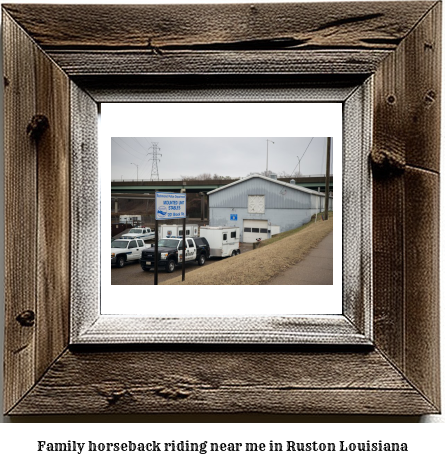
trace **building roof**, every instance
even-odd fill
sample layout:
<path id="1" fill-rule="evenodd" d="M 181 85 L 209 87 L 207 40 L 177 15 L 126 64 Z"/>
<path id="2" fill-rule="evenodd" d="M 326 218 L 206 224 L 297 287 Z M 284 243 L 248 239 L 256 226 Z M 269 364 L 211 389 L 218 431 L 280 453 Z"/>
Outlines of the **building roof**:
<path id="1" fill-rule="evenodd" d="M 257 174 L 254 174 L 231 183 L 221 187 L 208 192 L 208 195 L 221 191 L 235 185 L 249 180 L 255 178 L 259 178 L 273 183 L 300 191 L 323 197 L 326 195 L 324 193 L 320 193 L 310 189 L 300 186 L 281 181 Z"/>

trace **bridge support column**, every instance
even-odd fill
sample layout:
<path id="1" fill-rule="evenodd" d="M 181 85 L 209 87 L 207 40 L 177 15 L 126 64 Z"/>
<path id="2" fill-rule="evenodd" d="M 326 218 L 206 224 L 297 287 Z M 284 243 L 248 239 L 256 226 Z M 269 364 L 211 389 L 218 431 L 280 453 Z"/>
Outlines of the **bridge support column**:
<path id="1" fill-rule="evenodd" d="M 206 207 L 206 211 L 205 216 L 207 220 L 207 224 L 208 223 L 210 222 L 209 215 L 209 198 L 207 194 L 206 195 L 207 203 Z"/>
<path id="2" fill-rule="evenodd" d="M 204 192 L 200 192 L 201 200 L 201 220 L 204 220 L 205 216 L 205 194 Z"/>
<path id="3" fill-rule="evenodd" d="M 209 219 L 209 212 L 208 197 L 206 192 L 200 192 L 201 200 L 201 220 L 207 219 L 208 221 Z M 207 199 L 207 203 L 206 205 L 206 201 Z"/>

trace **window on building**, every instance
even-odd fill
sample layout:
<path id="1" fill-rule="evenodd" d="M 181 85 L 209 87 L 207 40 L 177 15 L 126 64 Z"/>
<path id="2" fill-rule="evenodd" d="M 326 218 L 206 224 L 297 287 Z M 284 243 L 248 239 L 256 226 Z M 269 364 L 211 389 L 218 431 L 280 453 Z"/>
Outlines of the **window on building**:
<path id="1" fill-rule="evenodd" d="M 259 233 L 259 231 L 260 233 L 259 228 L 252 228 L 252 233 Z"/>
<path id="2" fill-rule="evenodd" d="M 266 233 L 269 231 L 266 229 L 261 228 L 260 231 L 260 233 Z"/>
<path id="3" fill-rule="evenodd" d="M 265 196 L 263 195 L 249 195 L 248 198 L 248 213 L 265 213 Z"/>
<path id="4" fill-rule="evenodd" d="M 244 232 L 248 232 L 248 233 L 252 232 L 251 229 L 252 228 L 249 228 L 245 227 L 244 230 Z"/>

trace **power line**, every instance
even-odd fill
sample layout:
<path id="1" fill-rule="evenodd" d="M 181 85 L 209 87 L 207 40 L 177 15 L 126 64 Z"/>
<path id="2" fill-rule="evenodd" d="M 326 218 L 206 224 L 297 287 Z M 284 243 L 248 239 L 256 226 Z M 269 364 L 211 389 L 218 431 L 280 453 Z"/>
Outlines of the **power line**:
<path id="1" fill-rule="evenodd" d="M 292 176 L 297 167 L 300 165 L 301 161 L 303 158 L 313 139 L 313 137 L 312 137 L 306 148 L 303 153 L 303 154 L 299 160 L 298 164 L 296 166 L 292 172 L 291 175 Z"/>
<path id="2" fill-rule="evenodd" d="M 141 153 L 139 148 L 135 149 L 134 149 L 134 145 L 131 145 L 130 142 L 132 143 L 136 142 L 142 149 L 144 154 L 146 154 L 147 149 L 142 146 L 143 145 L 139 143 L 136 138 L 132 137 L 133 138 L 124 138 L 126 144 L 130 147 L 136 152 L 139 153 Z"/>
<path id="3" fill-rule="evenodd" d="M 134 155 L 128 152 L 128 149 L 124 148 L 116 139 L 116 138 L 113 137 L 112 140 L 113 141 L 126 152 L 131 156 L 137 158 L 141 160 L 143 160 L 143 158 L 137 157 Z M 129 145 L 128 147 L 129 149 L 139 154 L 140 153 L 130 147 Z"/>
<path id="4" fill-rule="evenodd" d="M 137 141 L 135 142 L 139 142 L 138 143 L 142 148 L 144 151 L 147 151 L 147 147 L 146 149 L 138 140 L 137 137 L 133 138 Z"/>

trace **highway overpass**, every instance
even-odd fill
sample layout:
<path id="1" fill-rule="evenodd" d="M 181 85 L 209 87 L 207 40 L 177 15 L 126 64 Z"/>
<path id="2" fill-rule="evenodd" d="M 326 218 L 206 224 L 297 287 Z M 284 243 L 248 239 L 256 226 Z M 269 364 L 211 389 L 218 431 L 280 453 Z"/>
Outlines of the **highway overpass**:
<path id="1" fill-rule="evenodd" d="M 219 179 L 197 180 L 161 180 L 157 181 L 139 180 L 130 180 L 112 181 L 111 186 L 111 193 L 130 193 L 139 194 L 154 193 L 155 191 L 178 192 L 184 189 L 189 193 L 207 192 L 226 185 L 238 180 L 239 178 L 231 179 Z M 323 193 L 325 189 L 325 177 L 319 176 L 308 176 L 304 177 L 294 177 L 296 184 L 305 187 L 316 190 L 320 189 Z M 278 181 L 289 182 L 292 178 L 278 178 Z M 330 190 L 333 191 L 333 178 L 331 175 L 330 180 Z"/>

